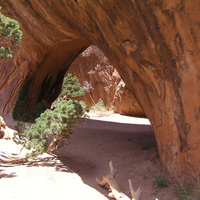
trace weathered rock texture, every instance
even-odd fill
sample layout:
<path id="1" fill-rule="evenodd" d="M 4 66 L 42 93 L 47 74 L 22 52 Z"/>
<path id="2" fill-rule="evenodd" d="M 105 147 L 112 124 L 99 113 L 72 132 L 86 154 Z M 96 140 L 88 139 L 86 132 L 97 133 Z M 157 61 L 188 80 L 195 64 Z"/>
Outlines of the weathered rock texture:
<path id="1" fill-rule="evenodd" d="M 146 116 L 143 110 L 134 96 L 126 86 L 124 82 L 115 68 L 111 65 L 109 61 L 101 51 L 96 46 L 92 45 L 87 48 L 84 52 L 79 55 L 72 64 L 67 72 L 72 74 L 78 77 L 79 81 L 83 85 L 89 84 L 92 88 L 88 91 L 86 91 L 84 96 L 78 99 L 82 100 L 86 102 L 87 106 L 91 107 L 92 106 L 99 101 L 99 99 L 103 100 L 105 106 L 109 109 L 113 109 L 117 113 L 125 115 L 140 116 Z"/>
<path id="2" fill-rule="evenodd" d="M 91 0 L 50 0 L 46 1 L 36 0 L 23 1 L 19 0 L 1 0 L 2 9 L 5 14 L 18 20 L 24 34 L 22 41 L 15 50 L 16 53 L 12 61 L 8 61 L 8 65 L 1 63 L 0 98 L 1 111 L 5 113 L 9 111 L 17 97 L 17 90 L 26 77 L 30 81 L 28 98 L 30 110 L 43 99 L 50 101 L 56 97 L 64 75 L 73 60 L 85 49 L 91 44 L 97 45 L 117 70 L 128 87 L 135 95 L 152 125 L 157 142 L 160 159 L 163 165 L 170 170 L 195 172 L 199 174 L 200 156 L 200 95 L 199 91 L 200 85 L 200 43 L 199 39 L 200 25 L 200 0 L 162 0 L 158 1 L 138 0 L 101 0 L 97 1 Z"/>

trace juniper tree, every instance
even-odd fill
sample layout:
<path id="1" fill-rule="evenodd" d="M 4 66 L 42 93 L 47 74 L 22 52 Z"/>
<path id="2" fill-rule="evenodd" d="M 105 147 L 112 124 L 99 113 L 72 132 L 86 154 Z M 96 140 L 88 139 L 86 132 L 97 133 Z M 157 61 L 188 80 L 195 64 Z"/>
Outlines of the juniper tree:
<path id="1" fill-rule="evenodd" d="M 73 76 L 69 74 L 63 83 L 63 88 L 68 88 L 67 93 L 69 98 L 65 99 L 62 97 L 57 100 L 54 104 L 51 109 L 48 109 L 37 118 L 34 124 L 31 125 L 31 127 L 26 126 L 24 131 L 20 132 L 18 129 L 18 132 L 14 139 L 14 141 L 18 143 L 23 144 L 26 148 L 31 150 L 30 156 L 36 156 L 45 152 L 48 153 L 64 145 L 65 140 L 69 137 L 69 135 L 73 133 L 78 119 L 82 117 L 84 113 L 83 109 L 80 102 L 70 99 L 69 100 L 70 95 L 74 97 L 77 95 L 83 94 L 81 85 L 77 84 L 79 80 L 75 77 L 71 77 Z M 70 85 L 78 85 L 78 87 L 67 87 Z M 70 81 L 67 80 L 69 77 Z"/>
<path id="2" fill-rule="evenodd" d="M 8 58 L 12 57 L 12 53 L 13 53 L 10 48 L 20 41 L 22 36 L 22 32 L 18 29 L 20 29 L 19 23 L 15 20 L 5 16 L 1 13 L 1 6 L 0 8 L 0 59 L 4 58 Z"/>
<path id="3" fill-rule="evenodd" d="M 84 95 L 84 91 L 79 82 L 77 77 L 76 76 L 72 76 L 72 74 L 68 73 L 66 77 L 64 79 L 63 84 L 63 88 L 61 92 L 61 94 L 65 96 L 65 94 L 67 98 L 72 98 L 80 96 L 83 96 Z"/>
<path id="4" fill-rule="evenodd" d="M 63 100 L 57 104 L 56 108 L 52 110 L 48 109 L 43 113 L 36 119 L 36 123 L 32 124 L 30 128 L 27 126 L 24 132 L 18 133 L 18 137 L 14 137 L 16 142 L 24 145 L 27 149 L 31 150 L 31 156 L 36 156 L 45 152 L 48 153 L 63 145 L 63 143 L 69 136 L 69 135 L 73 133 L 76 124 L 76 120 L 79 119 L 82 114 L 82 108 L 79 103 L 72 100 Z M 48 143 L 49 140 L 49 145 Z"/>

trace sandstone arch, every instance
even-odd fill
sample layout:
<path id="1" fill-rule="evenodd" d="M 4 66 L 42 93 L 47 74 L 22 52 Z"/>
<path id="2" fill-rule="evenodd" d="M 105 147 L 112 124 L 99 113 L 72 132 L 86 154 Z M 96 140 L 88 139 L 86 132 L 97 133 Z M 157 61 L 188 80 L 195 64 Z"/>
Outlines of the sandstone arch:
<path id="1" fill-rule="evenodd" d="M 3 0 L 2 4 L 5 14 L 12 15 L 18 20 L 22 27 L 24 36 L 12 64 L 8 65 L 11 70 L 10 75 L 21 69 L 25 78 L 21 78 L 15 76 L 10 80 L 5 79 L 8 75 L 4 66 L 0 71 L 4 75 L 0 87 L 0 94 L 1 108 L 6 112 L 6 105 L 8 104 L 9 94 L 2 96 L 2 91 L 8 90 L 12 90 L 10 86 L 16 81 L 19 86 L 27 76 L 32 77 L 36 73 L 44 59 L 49 47 L 59 43 L 63 40 L 81 40 L 84 44 L 77 52 L 90 44 L 94 44 L 98 46 L 118 71 L 129 88 L 136 96 L 144 110 L 152 125 L 157 142 L 161 162 L 167 168 L 177 171 L 185 171 L 199 173 L 200 133 L 199 113 L 200 107 L 199 84 L 200 71 L 199 64 L 200 47 L 199 34 L 200 4 L 198 0 L 173 1 L 169 0 L 152 1 L 134 0 L 97 1 L 89 0 L 71 0 L 67 1 L 63 0 L 57 1 L 51 0 L 47 1 L 33 0 L 26 1 L 14 0 Z M 9 98 L 13 100 L 9 103 L 13 104 L 14 98 Z M 3 84 L 8 84 L 3 89 Z"/>

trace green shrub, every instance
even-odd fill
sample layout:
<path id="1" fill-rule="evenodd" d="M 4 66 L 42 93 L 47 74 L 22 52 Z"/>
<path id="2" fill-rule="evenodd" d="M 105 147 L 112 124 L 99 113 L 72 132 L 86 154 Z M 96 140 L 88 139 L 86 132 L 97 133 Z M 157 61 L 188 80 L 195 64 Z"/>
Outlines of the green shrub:
<path id="1" fill-rule="evenodd" d="M 83 112 L 81 105 L 77 102 L 70 100 L 64 100 L 57 104 L 56 108 L 52 110 L 48 109 L 43 113 L 36 119 L 36 123 L 31 125 L 31 127 L 26 127 L 25 131 L 19 135 L 14 137 L 15 142 L 22 144 L 28 149 L 31 150 L 31 156 L 36 156 L 45 152 L 49 153 L 50 152 L 63 145 L 63 142 L 68 138 L 70 134 L 72 134 L 75 128 L 76 123 L 75 122 L 82 116 Z M 49 140 L 49 145 L 48 143 Z"/>
<path id="2" fill-rule="evenodd" d="M 150 145 L 148 144 L 147 144 L 143 146 L 142 145 L 141 150 L 146 151 L 151 149 Z"/>
<path id="3" fill-rule="evenodd" d="M 153 182 L 154 186 L 157 187 L 162 188 L 163 187 L 167 187 L 168 185 L 168 181 L 164 175 L 160 175 L 156 176 L 154 181 Z"/>
<path id="4" fill-rule="evenodd" d="M 174 190 L 176 195 L 179 200 L 199 200 L 200 198 L 200 190 L 195 190 L 194 187 L 192 192 L 191 185 L 192 184 L 186 183 L 185 182 L 180 180 L 176 182 Z"/>
<path id="5" fill-rule="evenodd" d="M 189 200 L 189 197 L 191 194 L 190 186 L 187 184 L 179 182 L 177 185 L 176 183 L 175 192 L 179 200 Z"/>
<path id="6" fill-rule="evenodd" d="M 27 102 L 28 88 L 28 84 L 25 82 L 22 86 L 19 92 L 18 98 L 15 104 L 12 114 L 13 119 L 15 120 L 22 121 L 26 122 L 29 121 L 33 122 L 35 119 L 39 117 L 41 113 L 45 111 L 48 107 L 47 102 L 45 101 L 41 101 L 43 102 L 37 104 L 35 108 L 32 112 L 29 112 L 27 108 Z M 57 99 L 53 104 L 54 108 L 56 105 L 56 104 L 64 99 L 69 99 L 84 95 L 84 92 L 82 88 L 80 82 L 79 84 L 78 79 L 76 76 L 72 76 L 72 74 L 67 74 L 67 75 L 64 79 L 62 87 L 63 87 L 61 94 L 63 97 Z"/>
<path id="7" fill-rule="evenodd" d="M 91 106 L 90 110 L 95 112 L 96 111 L 100 111 L 105 112 L 106 110 L 106 108 L 103 101 L 101 100 L 103 99 L 99 99 L 99 101 L 95 104 L 92 106 Z"/>
<path id="8" fill-rule="evenodd" d="M 31 127 L 25 126 L 25 130 L 23 132 L 23 126 L 19 124 L 18 127 L 18 134 L 15 135 L 14 140 L 17 143 L 21 144 L 25 147 L 30 150 L 30 154 L 26 155 L 29 157 L 34 157 L 45 152 L 48 153 L 64 145 L 65 140 L 68 139 L 69 135 L 73 133 L 78 119 L 82 117 L 84 113 L 83 109 L 80 103 L 76 101 L 69 99 L 64 99 L 68 96 L 76 97 L 74 96 L 79 95 L 82 93 L 78 91 L 78 87 L 81 91 L 81 86 L 75 87 L 67 87 L 70 85 L 74 86 L 77 82 L 76 83 L 77 79 L 72 79 L 72 76 L 70 74 L 69 79 L 76 81 L 73 85 L 73 81 L 67 82 L 65 81 L 63 86 L 64 90 L 66 88 L 73 90 L 70 93 L 70 91 L 63 97 L 58 98 L 52 105 L 51 109 L 45 110 L 40 116 L 40 117 L 35 120 L 35 124 L 32 124 Z M 38 111 L 43 109 L 43 105 L 39 105 Z"/>
<path id="9" fill-rule="evenodd" d="M 48 107 L 46 101 L 42 101 L 41 103 L 37 104 L 37 105 L 34 110 L 31 116 L 30 116 L 33 120 L 39 117 L 41 113 L 43 113 Z"/>
<path id="10" fill-rule="evenodd" d="M 67 98 L 72 98 L 80 96 L 83 96 L 84 94 L 83 88 L 82 88 L 80 83 L 79 82 L 77 77 L 75 76 L 71 76 L 73 75 L 68 73 L 66 77 L 64 79 L 63 84 L 63 88 L 61 92 L 61 94 Z"/>
<path id="11" fill-rule="evenodd" d="M 30 115 L 26 108 L 27 96 L 28 91 L 28 87 L 26 83 L 24 83 L 19 91 L 18 98 L 16 102 L 12 112 L 12 116 L 14 120 L 23 121 L 27 121 L 29 119 L 29 115 Z"/>
<path id="12" fill-rule="evenodd" d="M 0 8 L 0 59 L 7 58 L 11 58 L 13 53 L 11 50 L 12 47 L 21 40 L 22 34 L 21 30 L 20 32 L 20 27 L 18 22 L 15 20 L 5 16 L 2 14 L 1 13 L 1 6 Z"/>

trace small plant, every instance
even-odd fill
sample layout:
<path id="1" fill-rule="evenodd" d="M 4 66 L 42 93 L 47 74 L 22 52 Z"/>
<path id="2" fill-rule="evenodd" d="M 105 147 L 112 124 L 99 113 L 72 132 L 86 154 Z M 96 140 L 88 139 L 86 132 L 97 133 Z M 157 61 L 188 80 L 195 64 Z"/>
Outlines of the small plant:
<path id="1" fill-rule="evenodd" d="M 113 112 L 113 107 L 111 106 L 108 110 L 104 104 L 103 100 L 101 99 L 99 99 L 99 100 L 96 104 L 91 94 L 91 91 L 94 90 L 94 89 L 88 81 L 84 81 L 83 88 L 84 92 L 88 94 L 92 102 L 92 106 L 90 108 L 90 112 L 96 116 L 104 116 L 104 115 L 109 113 L 105 113 L 108 111 Z"/>
<path id="2" fill-rule="evenodd" d="M 104 104 L 102 100 L 100 98 L 98 102 L 98 103 L 93 105 L 90 109 L 90 113 L 94 116 L 98 116 L 99 117 L 104 116 L 110 113 L 111 112 L 113 111 L 108 112 L 109 110 L 108 111 Z"/>
<path id="3" fill-rule="evenodd" d="M 191 185 L 182 181 L 178 180 L 180 181 L 176 182 L 176 185 L 174 189 L 176 195 L 179 200 L 199 200 L 200 198 L 200 190 L 198 190 L 195 192 L 193 191 L 192 193 Z"/>
<path id="4" fill-rule="evenodd" d="M 153 182 L 154 186 L 157 187 L 162 188 L 163 187 L 167 187 L 168 185 L 168 181 L 164 175 L 160 175 L 156 176 L 154 181 Z"/>
<path id="5" fill-rule="evenodd" d="M 91 107 L 91 110 L 98 111 L 100 111 L 105 112 L 106 110 L 106 108 L 103 101 L 101 100 L 103 99 L 99 99 L 99 101 Z"/>
<path id="6" fill-rule="evenodd" d="M 141 147 L 141 149 L 142 151 L 146 151 L 151 149 L 150 145 L 148 144 L 147 144 Z"/>
<path id="7" fill-rule="evenodd" d="M 27 121 L 29 118 L 29 113 L 26 109 L 27 95 L 28 91 L 28 87 L 27 83 L 24 83 L 19 91 L 18 99 L 17 100 L 14 107 L 12 114 L 12 116 L 14 120 L 23 121 Z"/>
<path id="8" fill-rule="evenodd" d="M 189 200 L 189 198 L 191 194 L 191 190 L 189 185 L 183 182 L 179 182 L 176 184 L 175 191 L 175 192 L 179 200 Z"/>
<path id="9" fill-rule="evenodd" d="M 182 173 L 177 173 L 177 171 L 175 171 L 169 168 L 170 176 L 173 177 L 174 183 L 174 192 L 178 199 L 179 200 L 200 200 L 200 196 L 199 177 L 196 173 L 195 176 L 187 176 L 186 174 Z"/>
<path id="10" fill-rule="evenodd" d="M 148 176 L 144 174 L 143 177 L 143 179 L 148 179 L 149 177 Z"/>

